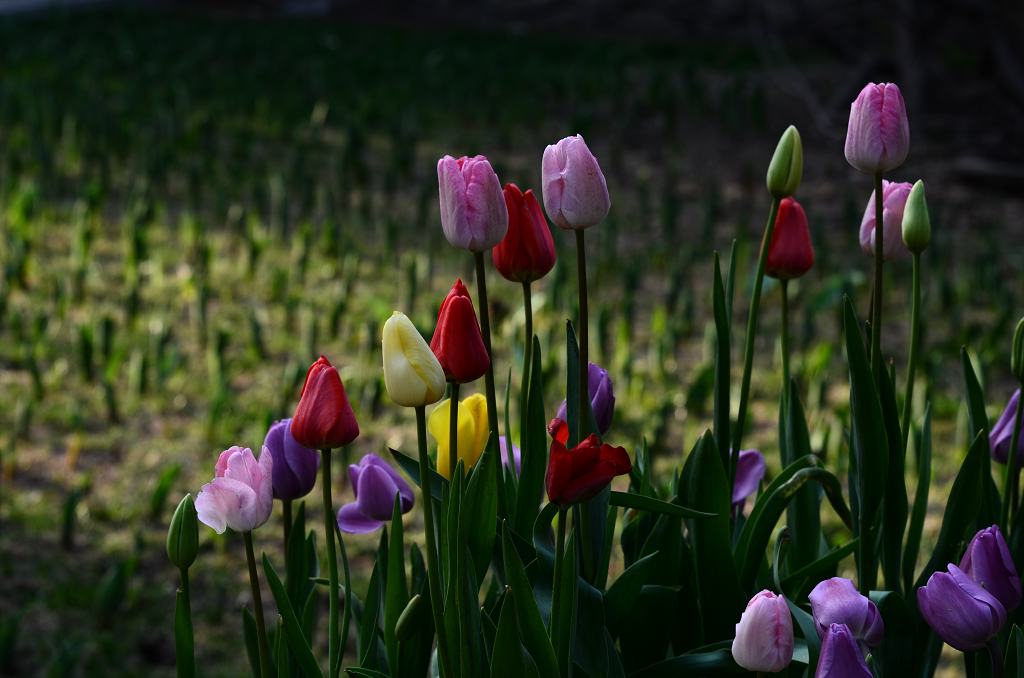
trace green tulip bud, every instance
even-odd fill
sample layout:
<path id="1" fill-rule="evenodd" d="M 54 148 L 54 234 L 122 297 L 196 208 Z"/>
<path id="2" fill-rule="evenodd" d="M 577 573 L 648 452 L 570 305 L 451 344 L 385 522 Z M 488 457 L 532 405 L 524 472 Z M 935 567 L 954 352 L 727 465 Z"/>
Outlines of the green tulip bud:
<path id="1" fill-rule="evenodd" d="M 167 538 L 167 551 L 170 561 L 180 569 L 187 570 L 196 559 L 198 550 L 198 522 L 196 509 L 191 494 L 186 494 L 177 507 L 170 522 Z"/>
<path id="2" fill-rule="evenodd" d="M 902 223 L 902 237 L 909 250 L 918 254 L 927 248 L 930 241 L 931 231 L 930 220 L 925 197 L 925 188 L 922 180 L 918 180 L 913 186 L 908 196 L 904 211 Z"/>
<path id="3" fill-rule="evenodd" d="M 420 613 L 422 606 L 422 598 L 420 594 L 415 594 L 409 601 L 407 605 L 400 615 L 396 623 L 396 636 L 399 641 L 407 641 L 416 631 L 418 627 Z"/>
<path id="4" fill-rule="evenodd" d="M 799 186 L 802 178 L 803 160 L 802 145 L 800 135 L 796 127 L 790 125 L 781 136 L 774 153 L 767 172 L 767 187 L 770 194 L 776 199 L 780 199 L 793 195 Z"/>
<path id="5" fill-rule="evenodd" d="M 1018 323 L 1014 332 L 1011 356 L 1011 371 L 1021 384 L 1024 384 L 1024 317 Z"/>

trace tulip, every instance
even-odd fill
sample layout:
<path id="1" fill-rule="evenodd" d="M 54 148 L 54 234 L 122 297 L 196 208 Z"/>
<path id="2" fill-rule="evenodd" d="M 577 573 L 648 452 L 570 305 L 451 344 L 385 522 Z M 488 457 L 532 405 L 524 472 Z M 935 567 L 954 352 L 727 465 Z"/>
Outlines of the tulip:
<path id="1" fill-rule="evenodd" d="M 1017 572 L 1007 544 L 998 526 L 994 525 L 977 532 L 968 546 L 959 566 L 964 573 L 996 598 L 1008 612 L 1015 610 L 1020 604 L 1022 595 L 1020 578 Z"/>
<path id="2" fill-rule="evenodd" d="M 932 574 L 926 585 L 917 590 L 918 607 L 925 621 L 946 643 L 959 650 L 964 651 L 981 649 L 1000 631 L 1006 620 L 1006 610 L 997 598 L 976 583 L 955 565 L 950 562 L 947 572 L 938 571 Z"/>
<path id="3" fill-rule="evenodd" d="M 515 474 L 518 476 L 521 470 L 521 455 L 520 448 L 514 444 L 510 442 L 506 436 L 499 436 L 499 443 L 500 453 L 502 464 L 507 468 L 514 468 Z"/>
<path id="4" fill-rule="evenodd" d="M 588 388 L 591 404 L 591 408 L 599 433 L 604 436 L 610 428 L 614 412 L 615 398 L 612 381 L 607 371 L 591 361 L 589 368 Z M 557 413 L 556 418 L 563 421 L 567 420 L 567 401 L 563 400 Z"/>
<path id="5" fill-rule="evenodd" d="M 919 253 L 925 250 L 930 243 L 931 227 L 929 214 L 925 197 L 925 188 L 922 180 L 917 180 L 911 189 L 906 202 L 902 222 L 902 235 L 904 243 L 911 252 Z"/>
<path id="6" fill-rule="evenodd" d="M 796 191 L 802 179 L 803 162 L 802 143 L 797 127 L 790 125 L 781 136 L 769 165 L 766 182 L 769 193 L 776 199 L 780 199 L 793 195 Z"/>
<path id="7" fill-rule="evenodd" d="M 898 86 L 891 83 L 876 84 L 871 82 L 865 86 L 851 106 L 845 149 L 845 156 L 850 165 L 862 172 L 870 174 L 882 173 L 899 167 L 906 159 L 909 148 L 909 125 L 904 101 Z"/>
<path id="8" fill-rule="evenodd" d="M 806 213 L 800 203 L 789 196 L 781 200 L 767 257 L 765 271 L 766 275 L 781 280 L 787 280 L 801 277 L 810 270 L 814 263 L 814 251 L 812 246 Z"/>
<path id="9" fill-rule="evenodd" d="M 873 678 L 873 674 L 867 665 L 853 633 L 845 624 L 830 624 L 824 633 L 815 678 Z"/>
<path id="10" fill-rule="evenodd" d="M 624 448 L 601 443 L 597 435 L 592 434 L 571 450 L 566 448 L 564 443 L 556 439 L 552 441 L 546 479 L 546 487 L 549 501 L 562 507 L 586 501 L 594 497 L 617 476 L 629 473 L 632 467 L 628 454 Z"/>
<path id="11" fill-rule="evenodd" d="M 437 167 L 442 228 L 447 239 L 454 246 L 474 252 L 483 252 L 497 245 L 505 235 L 508 227 L 508 213 L 499 180 L 487 159 L 481 155 L 456 158 L 446 155 L 438 161 Z"/>
<path id="12" fill-rule="evenodd" d="M 902 236 L 902 224 L 905 205 L 912 187 L 910 183 L 883 181 L 883 258 L 888 262 L 905 256 L 909 253 Z M 873 192 L 868 202 L 862 221 L 860 232 L 860 241 L 863 252 L 874 255 L 876 232 L 876 218 L 875 193 Z"/>
<path id="13" fill-rule="evenodd" d="M 467 471 L 477 462 L 485 447 L 490 433 L 487 412 L 486 398 L 480 394 L 474 394 L 459 403 L 457 414 L 458 419 L 457 430 L 457 459 L 462 460 Z M 451 437 L 450 428 L 450 412 L 451 400 L 447 399 L 439 404 L 429 415 L 427 427 L 430 433 L 438 443 L 437 466 L 438 473 L 446 478 L 451 479 L 450 458 Z"/>
<path id="14" fill-rule="evenodd" d="M 194 562 L 198 553 L 198 535 L 197 514 L 194 501 L 191 494 L 186 494 L 179 503 L 172 517 L 169 527 L 166 542 L 167 553 L 170 561 L 181 570 L 188 570 Z"/>
<path id="15" fill-rule="evenodd" d="M 340 447 L 354 441 L 359 436 L 359 427 L 337 370 L 326 357 L 322 356 L 308 369 L 299 402 L 291 422 L 290 430 L 295 440 L 303 446 L 322 450 Z"/>
<path id="16" fill-rule="evenodd" d="M 288 501 L 303 497 L 309 493 L 315 485 L 320 464 L 320 457 L 316 450 L 299 444 L 291 433 L 291 419 L 283 419 L 274 423 L 267 432 L 262 448 L 269 452 L 274 461 L 272 478 L 273 498 Z"/>
<path id="17" fill-rule="evenodd" d="M 512 282 L 528 283 L 542 278 L 553 268 L 556 258 L 554 241 L 546 219 L 533 191 L 528 189 L 524 194 L 515 184 L 507 183 L 503 191 L 508 213 L 508 230 L 503 239 L 492 249 L 492 258 L 495 267 L 503 277 Z"/>
<path id="18" fill-rule="evenodd" d="M 868 647 L 877 647 L 882 641 L 884 634 L 884 623 L 876 605 L 869 599 L 859 593 L 850 579 L 834 577 L 818 583 L 809 595 L 813 616 L 820 637 L 824 639 L 830 628 L 840 624 L 859 642 Z"/>
<path id="19" fill-rule="evenodd" d="M 602 221 L 610 211 L 610 198 L 605 178 L 596 159 L 587 146 L 582 136 L 578 135 L 564 138 L 555 144 L 546 147 L 542 159 L 542 179 L 544 207 L 550 219 L 562 229 L 586 229 Z"/>
<path id="20" fill-rule="evenodd" d="M 355 494 L 355 501 L 342 506 L 337 513 L 337 522 L 340 529 L 345 533 L 363 534 L 375 531 L 392 518 L 395 497 L 398 496 L 402 514 L 408 513 L 414 505 L 414 495 L 411 487 L 398 473 L 377 455 L 370 453 L 363 457 L 358 464 L 349 465 L 349 478 Z"/>
<path id="21" fill-rule="evenodd" d="M 743 450 L 739 453 L 736 471 L 736 476 L 732 492 L 732 507 L 742 510 L 747 498 L 756 491 L 766 472 L 766 464 L 763 455 L 757 450 Z"/>
<path id="22" fill-rule="evenodd" d="M 419 407 L 437 402 L 444 395 L 445 383 L 445 374 L 437 358 L 413 324 L 405 314 L 395 311 L 384 325 L 382 335 L 382 347 L 384 378 L 388 394 L 396 404 L 406 407 Z"/>
<path id="23" fill-rule="evenodd" d="M 990 452 L 993 459 L 1002 464 L 1006 464 L 1009 457 L 1009 452 L 1011 444 L 1016 411 L 1020 397 L 1020 389 L 1017 389 L 1011 397 L 1006 407 L 989 433 Z M 1018 443 L 1016 459 L 1019 468 L 1024 462 L 1024 435 L 1021 435 Z"/>
<path id="24" fill-rule="evenodd" d="M 435 330 L 429 346 L 440 363 L 447 380 L 462 383 L 474 381 L 485 374 L 490 364 L 490 360 L 484 344 L 471 298 L 461 279 L 457 279 L 451 290 L 441 305 Z"/>
<path id="25" fill-rule="evenodd" d="M 738 665 L 750 671 L 767 672 L 780 671 L 792 663 L 794 640 L 791 615 L 784 597 L 767 590 L 762 590 L 750 599 L 735 628 L 735 636 L 731 648 L 733 658 Z"/>
<path id="26" fill-rule="evenodd" d="M 195 506 L 199 520 L 220 534 L 228 527 L 237 532 L 248 532 L 265 523 L 269 518 L 272 506 L 272 478 L 273 456 L 264 449 L 257 460 L 250 449 L 234 446 L 221 453 L 215 465 L 215 479 L 204 485 L 195 501 Z"/>

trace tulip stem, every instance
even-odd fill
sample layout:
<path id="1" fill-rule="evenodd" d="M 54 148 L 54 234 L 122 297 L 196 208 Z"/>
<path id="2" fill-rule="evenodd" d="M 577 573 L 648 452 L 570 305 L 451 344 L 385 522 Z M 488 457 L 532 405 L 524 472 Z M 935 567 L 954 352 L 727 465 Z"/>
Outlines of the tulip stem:
<path id="1" fill-rule="evenodd" d="M 178 678 L 193 678 L 195 674 L 195 667 L 194 644 L 191 609 L 189 576 L 187 568 L 180 568 L 180 579 L 179 596 L 175 603 L 184 606 L 185 627 L 182 631 L 184 637 L 179 637 L 179 630 L 176 618 L 175 631 L 175 650 L 177 674 Z M 176 617 L 179 612 L 176 606 Z"/>
<path id="2" fill-rule="evenodd" d="M 264 678 L 270 678 L 272 668 L 266 631 L 261 593 L 254 551 L 251 531 L 247 531 L 242 534 L 245 545 L 253 602 L 257 631 L 260 662 L 260 675 Z"/>
<path id="3" fill-rule="evenodd" d="M 1004 487 L 1001 525 L 1005 535 L 1010 535 L 1011 520 L 1016 519 L 1016 509 L 1019 477 L 1018 458 L 1018 447 L 1022 421 L 1022 415 L 1024 415 L 1024 397 L 1018 397 L 1012 426 L 1011 445 L 1007 453 L 1006 470 L 1004 481 Z"/>
<path id="4" fill-rule="evenodd" d="M 332 675 L 340 653 L 339 618 L 338 602 L 339 590 L 339 581 L 335 542 L 335 530 L 334 526 L 335 518 L 332 501 L 332 482 L 331 465 L 332 457 L 330 449 L 321 449 L 322 493 L 325 536 L 327 552 L 329 579 L 329 615 L 328 630 L 329 652 L 328 676 Z"/>
<path id="5" fill-rule="evenodd" d="M 450 398 L 449 402 L 450 408 L 449 433 L 448 468 L 448 477 L 450 482 L 454 483 L 458 457 L 457 453 L 458 449 L 458 416 L 460 383 L 453 381 L 450 384 Z"/>
<path id="6" fill-rule="evenodd" d="M 532 364 L 533 324 L 532 299 L 531 283 L 527 281 L 522 282 L 525 323 L 524 367 L 522 379 L 523 390 L 525 390 L 527 386 Z M 524 435 L 521 430 L 520 437 Z"/>
<path id="7" fill-rule="evenodd" d="M 872 305 L 871 336 L 871 367 L 877 383 L 881 383 L 882 364 L 880 343 L 881 339 L 883 274 L 884 254 L 883 250 L 884 236 L 884 201 L 882 177 L 882 172 L 877 172 L 874 176 L 875 217 L 874 242 L 874 279 Z"/>
<path id="8" fill-rule="evenodd" d="M 754 347 L 761 294 L 769 246 L 773 235 L 780 201 L 773 197 L 763 235 L 748 316 L 745 341 L 744 364 L 736 424 L 734 428 L 729 470 L 730 488 L 733 486 L 746 417 L 751 378 Z M 718 444 L 724 444 L 723 440 Z"/>
<path id="9" fill-rule="evenodd" d="M 567 513 L 565 507 L 559 506 L 555 558 L 552 586 L 552 600 L 551 615 L 549 621 L 549 636 L 555 643 L 556 621 L 559 617 L 559 613 L 561 601 L 561 588 L 560 584 L 564 562 L 566 522 Z"/>
<path id="10" fill-rule="evenodd" d="M 498 443 L 499 428 L 494 373 L 494 358 L 492 349 L 489 312 L 483 252 L 474 252 L 478 292 L 480 308 L 480 319 L 483 338 L 489 360 L 489 364 L 485 376 L 485 383 L 487 402 L 487 410 L 490 433 L 487 446 L 495 456 L 499 456 Z M 495 488 L 498 498 L 498 516 L 502 517 L 506 514 L 505 499 L 502 475 L 503 471 L 500 459 L 495 465 Z"/>
<path id="11" fill-rule="evenodd" d="M 921 264 L 919 252 L 913 252 L 911 324 L 911 332 L 906 382 L 906 393 L 903 406 L 902 421 L 902 451 L 905 451 L 909 440 L 913 396 L 915 384 L 915 376 L 918 357 L 920 329 L 921 283 Z"/>
<path id="12" fill-rule="evenodd" d="M 579 341 L 579 409 L 576 440 L 571 442 L 578 443 L 586 438 L 589 430 L 589 370 L 588 305 L 588 291 L 584 229 L 575 229 L 577 252 L 578 286 L 579 296 L 579 325 L 578 329 Z"/>
<path id="13" fill-rule="evenodd" d="M 430 594 L 430 601 L 437 638 L 437 647 L 442 678 L 453 676 L 449 662 L 442 608 L 443 601 L 439 577 L 438 560 L 433 519 L 433 500 L 430 490 L 430 480 L 426 431 L 425 406 L 416 406 L 417 432 L 419 453 L 420 485 L 423 505 L 424 527 L 426 547 L 428 585 Z"/>
<path id="14" fill-rule="evenodd" d="M 288 548 L 290 541 L 290 535 L 292 523 L 292 500 L 288 499 L 284 499 L 282 502 L 282 508 L 284 544 L 286 560 L 286 567 L 287 565 L 287 560 Z"/>
<path id="15" fill-rule="evenodd" d="M 780 281 L 781 285 L 781 344 L 783 383 L 782 394 L 782 400 L 784 407 L 789 395 L 791 377 L 790 366 L 789 335 L 789 315 L 788 280 L 784 279 Z M 787 459 L 785 463 L 793 460 Z"/>

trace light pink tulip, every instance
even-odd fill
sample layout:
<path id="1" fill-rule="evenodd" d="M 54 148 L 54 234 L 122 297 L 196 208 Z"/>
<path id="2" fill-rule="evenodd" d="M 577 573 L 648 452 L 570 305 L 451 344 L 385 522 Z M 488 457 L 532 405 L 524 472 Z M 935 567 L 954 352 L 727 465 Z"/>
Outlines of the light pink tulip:
<path id="1" fill-rule="evenodd" d="M 439 159 L 437 167 L 442 228 L 447 239 L 452 245 L 474 252 L 483 252 L 491 249 L 504 238 L 508 227 L 508 213 L 501 185 L 496 174 L 487 159 L 482 154 L 471 158 L 463 156 L 457 159 L 447 155 Z"/>
<path id="2" fill-rule="evenodd" d="M 605 178 L 595 156 L 591 153 L 581 135 L 563 138 L 557 144 L 547 146 L 542 157 L 542 186 L 544 207 L 550 219 L 562 229 L 585 229 L 595 225 L 606 217 L 610 209 L 610 199 Z"/>
<path id="3" fill-rule="evenodd" d="M 898 86 L 891 83 L 868 83 L 851 105 L 845 148 L 845 155 L 850 165 L 863 172 L 871 174 L 889 171 L 903 164 L 907 156 L 909 148 L 909 125 L 904 100 Z"/>
<path id="4" fill-rule="evenodd" d="M 248 532 L 265 523 L 269 518 L 272 507 L 272 456 L 265 447 L 257 460 L 250 449 L 236 446 L 223 451 L 217 460 L 214 479 L 203 486 L 195 502 L 198 519 L 220 534 L 228 527 L 237 532 Z"/>
<path id="5" fill-rule="evenodd" d="M 791 615 L 784 597 L 767 590 L 762 590 L 751 599 L 736 626 L 736 633 L 731 649 L 733 658 L 738 665 L 750 671 L 769 672 L 777 672 L 789 665 L 792 660 L 794 647 L 794 638 Z"/>
<path id="6" fill-rule="evenodd" d="M 913 184 L 902 182 L 891 182 L 883 180 L 883 257 L 887 262 L 910 254 L 902 238 L 902 224 L 904 209 Z M 876 214 L 875 196 L 873 192 L 868 202 L 862 221 L 860 232 L 860 243 L 864 252 L 873 256 L 875 248 Z"/>

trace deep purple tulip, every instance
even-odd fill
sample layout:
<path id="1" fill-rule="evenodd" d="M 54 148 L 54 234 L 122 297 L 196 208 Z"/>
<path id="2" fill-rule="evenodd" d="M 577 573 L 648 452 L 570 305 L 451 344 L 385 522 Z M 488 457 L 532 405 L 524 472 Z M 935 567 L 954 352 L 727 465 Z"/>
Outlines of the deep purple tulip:
<path id="1" fill-rule="evenodd" d="M 851 580 L 840 577 L 834 577 L 818 583 L 809 595 L 813 615 L 819 636 L 824 638 L 830 627 L 843 624 L 862 646 L 875 647 L 881 643 L 884 635 L 884 623 L 876 605 L 869 599 L 858 592 Z"/>
<path id="2" fill-rule="evenodd" d="M 610 428 L 614 412 L 615 398 L 612 381 L 607 371 L 591 361 L 589 365 L 588 380 L 588 388 L 591 401 L 591 408 L 594 415 L 595 422 L 601 435 L 605 434 Z M 567 422 L 567 401 L 563 400 L 555 418 Z"/>
<path id="3" fill-rule="evenodd" d="M 413 508 L 414 496 L 411 487 L 398 473 L 378 456 L 371 453 L 363 457 L 358 464 L 349 465 L 349 476 L 355 495 L 355 501 L 342 506 L 337 515 L 337 521 L 341 530 L 348 533 L 360 534 L 372 532 L 391 520 L 396 493 L 400 498 L 400 505 L 403 515 Z"/>
<path id="4" fill-rule="evenodd" d="M 1006 621 L 1006 610 L 1000 602 L 955 565 L 950 562 L 947 572 L 938 571 L 932 574 L 926 585 L 917 590 L 918 606 L 924 619 L 943 641 L 958 650 L 965 651 L 981 649 L 998 633 Z"/>
<path id="5" fill-rule="evenodd" d="M 732 505 L 736 508 L 742 509 L 745 504 L 747 497 L 757 491 L 758 487 L 766 472 L 766 465 L 764 457 L 758 450 L 752 449 L 748 450 L 741 450 L 738 456 L 735 481 L 732 493 Z"/>
<path id="6" fill-rule="evenodd" d="M 1012 611 L 1020 605 L 1022 593 L 1021 588 L 1021 580 L 1017 572 L 1007 544 L 998 526 L 993 525 L 978 532 L 971 541 L 960 563 L 959 567 L 966 575 L 993 595 L 1004 607 L 1007 611 Z"/>
<path id="7" fill-rule="evenodd" d="M 303 446 L 295 440 L 290 430 L 291 418 L 276 421 L 267 432 L 263 445 L 270 453 L 273 459 L 272 481 L 274 498 L 282 500 L 293 500 L 303 497 L 309 493 L 315 485 L 320 464 L 320 456 L 316 450 Z"/>
<path id="8" fill-rule="evenodd" d="M 850 629 L 844 624 L 831 624 L 825 630 L 817 667 L 814 678 L 872 678 L 873 674 L 867 666 L 856 639 Z"/>
<path id="9" fill-rule="evenodd" d="M 521 469 L 521 455 L 520 448 L 513 443 L 511 445 L 512 459 L 509 458 L 509 442 L 506 436 L 499 436 L 499 445 L 502 464 L 508 469 L 513 462 L 516 476 L 520 475 Z"/>
<path id="10" fill-rule="evenodd" d="M 1012 436 L 1017 405 L 1020 397 L 1019 387 L 1014 393 L 1006 407 L 996 423 L 992 428 L 989 435 L 990 452 L 993 459 L 1002 464 L 1006 464 L 1009 457 L 1009 450 L 1012 443 Z M 1018 442 L 1017 457 L 1018 469 L 1024 464 L 1024 435 L 1021 435 Z"/>

